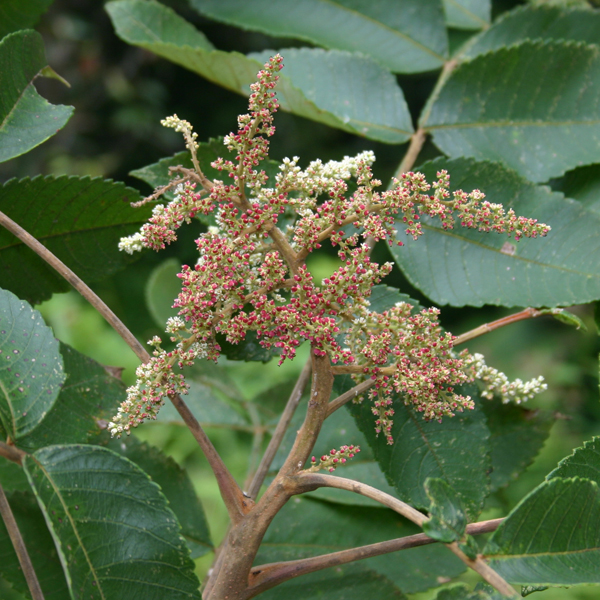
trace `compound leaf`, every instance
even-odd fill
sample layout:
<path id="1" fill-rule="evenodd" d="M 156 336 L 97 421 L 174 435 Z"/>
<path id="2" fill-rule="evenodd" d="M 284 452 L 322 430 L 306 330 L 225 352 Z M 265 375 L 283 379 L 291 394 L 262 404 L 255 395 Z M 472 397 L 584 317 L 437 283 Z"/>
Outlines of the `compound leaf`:
<path id="1" fill-rule="evenodd" d="M 409 112 L 401 90 L 389 71 L 367 57 L 347 52 L 305 48 L 282 50 L 287 69 L 282 72 L 277 88 L 277 94 L 283 109 L 324 124 L 379 141 L 399 144 L 408 140 L 413 130 Z M 235 52 L 209 50 L 198 45 L 193 47 L 180 42 L 175 36 L 163 37 L 164 21 L 172 22 L 174 30 L 178 27 L 186 28 L 190 25 L 170 9 L 152 0 L 117 0 L 106 5 L 117 33 L 124 41 L 147 49 L 237 93 L 246 94 L 264 63 Z"/>

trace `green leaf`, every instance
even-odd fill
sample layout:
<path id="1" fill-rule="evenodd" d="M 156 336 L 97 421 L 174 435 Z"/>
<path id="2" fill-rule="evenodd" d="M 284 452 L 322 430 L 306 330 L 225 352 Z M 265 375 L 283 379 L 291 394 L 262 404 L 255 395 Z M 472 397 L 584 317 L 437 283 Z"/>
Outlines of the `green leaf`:
<path id="1" fill-rule="evenodd" d="M 438 170 L 447 169 L 450 175 L 452 189 L 481 189 L 490 202 L 503 204 L 506 209 L 513 208 L 517 214 L 538 219 L 554 228 L 545 238 L 513 240 L 504 235 L 482 233 L 464 228 L 457 223 L 453 230 L 442 230 L 438 219 L 422 218 L 424 235 L 416 241 L 401 234 L 404 246 L 391 248 L 394 258 L 412 284 L 438 304 L 481 306 L 487 304 L 510 306 L 565 306 L 588 302 L 600 297 L 600 246 L 597 234 L 600 228 L 598 215 L 585 210 L 580 204 L 544 187 L 534 185 L 498 163 L 479 163 L 469 159 L 446 160 L 441 158 L 419 168 L 431 182 Z M 405 228 L 399 224 L 399 231 Z"/>
<path id="2" fill-rule="evenodd" d="M 439 478 L 428 478 L 424 483 L 425 491 L 431 502 L 429 509 L 429 519 L 423 523 L 423 530 L 428 536 L 445 543 L 450 543 L 461 539 L 465 535 L 467 520 L 460 499 L 454 489 L 445 481 Z"/>
<path id="3" fill-rule="evenodd" d="M 540 485 L 518 504 L 493 534 L 484 551 L 490 566 L 509 582 L 527 585 L 572 585 L 582 583 L 600 583 L 600 573 L 596 567 L 600 558 L 600 492 L 597 483 L 588 480 L 555 478 Z"/>
<path id="4" fill-rule="evenodd" d="M 530 410 L 514 404 L 503 404 L 498 398 L 491 400 L 482 400 L 481 406 L 486 416 L 488 427 L 490 431 L 490 438 L 492 469 L 490 474 L 491 490 L 495 491 L 505 486 L 520 475 L 533 461 L 542 448 L 548 436 L 555 419 L 549 414 L 539 410 Z"/>
<path id="5" fill-rule="evenodd" d="M 30 28 L 36 24 L 40 17 L 48 8 L 52 4 L 53 0 L 28 0 L 26 3 L 21 0 L 4 0 L 0 5 L 0 39 L 9 33 L 22 29 Z"/>
<path id="6" fill-rule="evenodd" d="M 579 477 L 591 480 L 600 485 L 600 437 L 594 437 L 592 440 L 584 442 L 583 447 L 578 448 L 569 456 L 560 461 L 556 469 L 549 473 L 545 479 L 550 480 L 559 477 L 564 478 Z"/>
<path id="7" fill-rule="evenodd" d="M 58 550 L 67 578 L 71 594 L 78 598 L 122 600 L 140 597 L 146 600 L 172 600 L 186 598 L 200 599 L 199 586 L 187 548 L 180 534 L 177 521 L 157 485 L 133 463 L 109 450 L 95 446 L 65 445 L 45 448 L 26 458 L 24 466 Z"/>
<path id="8" fill-rule="evenodd" d="M 491 4 L 490 0 L 443 0 L 443 3 L 447 25 L 458 29 L 473 30 L 485 29 L 489 26 L 491 15 Z"/>
<path id="9" fill-rule="evenodd" d="M 181 271 L 181 266 L 179 261 L 174 258 L 169 258 L 154 268 L 147 282 L 145 291 L 146 301 L 149 311 L 158 326 L 163 329 L 168 318 L 178 315 L 178 309 L 171 307 L 181 291 L 181 282 L 177 276 Z"/>
<path id="10" fill-rule="evenodd" d="M 565 40 L 594 44 L 598 42 L 600 31 L 600 14 L 596 11 L 587 9 L 575 8 L 566 9 L 562 7 L 542 5 L 533 6 L 518 6 L 514 10 L 506 12 L 499 17 L 490 28 L 478 36 L 473 41 L 460 55 L 460 59 L 470 59 L 478 55 L 505 47 L 515 45 L 527 40 L 561 41 Z"/>
<path id="11" fill-rule="evenodd" d="M 237 410 L 228 403 L 218 398 L 212 391 L 210 387 L 189 379 L 189 394 L 183 397 L 186 404 L 203 427 L 222 427 L 248 430 L 250 425 Z M 161 409 L 158 416 L 157 422 L 170 423 L 182 426 L 186 426 L 182 418 L 169 401 Z"/>
<path id="12" fill-rule="evenodd" d="M 402 92 L 391 73 L 374 61 L 367 57 L 346 52 L 304 48 L 282 50 L 286 66 L 277 85 L 277 96 L 284 110 L 351 133 L 387 143 L 399 144 L 408 140 L 413 131 L 411 119 Z M 173 22 L 172 28 L 187 27 L 188 23 L 170 9 L 152 0 L 117 0 L 106 5 L 118 36 L 128 43 L 142 47 L 178 64 L 232 91 L 246 95 L 263 63 L 235 52 L 227 52 L 188 46 L 170 38 L 162 38 L 162 23 Z"/>
<path id="13" fill-rule="evenodd" d="M 552 309 L 544 309 L 540 311 L 542 314 L 546 314 L 552 316 L 557 320 L 567 325 L 575 327 L 577 329 L 582 329 L 586 332 L 587 327 L 581 318 L 580 318 L 575 314 L 571 312 L 564 309 L 558 308 Z"/>
<path id="14" fill-rule="evenodd" d="M 170 509 L 174 512 L 181 527 L 181 533 L 191 551 L 191 558 L 197 558 L 205 554 L 213 549 L 210 534 L 203 507 L 195 492 L 191 481 L 186 471 L 179 466 L 173 459 L 167 456 L 159 449 L 139 441 L 135 437 L 131 437 L 111 440 L 105 446 L 111 450 L 120 454 L 130 460 L 143 470 L 158 485 L 168 501 Z"/>
<path id="15" fill-rule="evenodd" d="M 367 0 L 299 0 L 293 3 L 264 0 L 254 0 L 251 4 L 244 0 L 229 0 L 223 3 L 216 0 L 191 0 L 191 5 L 207 17 L 243 28 L 257 31 L 277 37 L 289 37 L 306 41 L 326 48 L 358 52 L 374 59 L 392 72 L 413 73 L 438 69 L 442 66 L 447 53 L 447 38 L 440 3 L 433 0 L 404 0 L 400 3 L 390 0 L 374 3 Z"/>
<path id="16" fill-rule="evenodd" d="M 312 557 L 418 533 L 420 529 L 388 509 L 346 506 L 311 500 L 303 496 L 293 499 L 279 512 L 268 529 L 254 565 Z M 440 578 L 453 578 L 464 570 L 464 565 L 445 548 L 438 545 L 430 545 L 383 555 L 350 564 L 351 568 L 338 571 L 338 567 L 320 572 L 320 576 L 308 575 L 284 584 L 265 594 L 264 598 L 344 598 L 348 600 L 358 600 L 366 598 L 396 598 L 393 594 L 418 592 L 438 584 Z M 375 585 L 379 579 L 381 587 L 380 591 L 367 588 L 371 595 L 361 595 L 361 588 L 354 590 L 354 584 Z"/>
<path id="17" fill-rule="evenodd" d="M 501 161 L 532 181 L 541 182 L 560 175 L 574 167 L 600 161 L 600 47 L 570 42 L 525 42 L 520 45 L 501 49 L 475 58 L 458 66 L 445 82 L 437 97 L 422 118 L 421 126 L 431 133 L 438 148 L 451 157 L 466 156 L 482 160 Z"/>
<path id="18" fill-rule="evenodd" d="M 137 191 L 120 183 L 98 178 L 63 176 L 37 176 L 32 179 L 10 180 L 0 187 L 0 210 L 35 237 L 85 281 L 89 283 L 109 276 L 135 259 L 118 249 L 118 243 L 121 237 L 133 234 L 146 220 L 152 210 L 148 207 L 133 209 L 129 203 L 141 200 Z M 3 267 L 0 273 L 0 285 L 33 303 L 38 303 L 50 297 L 52 293 L 70 290 L 68 283 L 19 240 L 6 230 L 0 228 L 0 257 Z"/>
<path id="19" fill-rule="evenodd" d="M 34 495 L 30 491 L 26 493 L 14 493 L 8 495 L 8 500 L 27 549 L 43 593 L 45 600 L 65 600 L 70 598 L 69 590 L 57 551 L 52 537 L 40 508 L 36 502 Z M 30 598 L 29 589 L 13 546 L 2 520 L 0 518 L 0 575 L 27 598 Z"/>
<path id="20" fill-rule="evenodd" d="M 340 51 L 303 48 L 299 49 L 281 49 L 285 66 L 276 92 L 283 110 L 337 127 L 363 137 L 390 144 L 400 144 L 409 140 L 413 132 L 412 120 L 402 92 L 394 76 L 376 62 L 363 56 Z M 340 127 L 317 117 L 310 106 L 309 112 L 302 106 L 307 100 L 315 104 L 318 109 L 340 120 L 344 126 Z M 263 63 L 274 53 L 268 51 L 251 55 Z"/>
<path id="21" fill-rule="evenodd" d="M 425 421 L 420 413 L 406 406 L 399 397 L 394 402 L 394 425 L 392 431 L 394 445 L 388 445 L 384 436 L 376 437 L 374 421 L 369 401 L 365 398 L 361 404 L 348 404 L 349 408 L 359 427 L 367 439 L 381 468 L 401 499 L 418 508 L 429 509 L 430 502 L 424 491 L 424 485 L 427 477 L 441 478 L 456 491 L 470 520 L 474 519 L 480 512 L 485 498 L 488 494 L 489 478 L 487 474 L 490 465 L 489 448 L 489 434 L 482 411 L 478 408 L 443 419 L 441 423 L 434 421 Z M 475 396 L 475 389 L 456 389 L 459 394 Z"/>
<path id="22" fill-rule="evenodd" d="M 10 34 L 0 41 L 0 163 L 25 153 L 51 137 L 66 124 L 73 112 L 73 107 L 50 104 L 36 92 L 33 82 L 47 66 L 42 39 L 36 31 L 26 30 Z"/>
<path id="23" fill-rule="evenodd" d="M 600 214 L 600 165 L 596 164 L 575 169 L 566 173 L 562 179 L 552 182 L 552 186 L 554 190 L 562 192 L 566 197 L 574 199 L 581 203 L 586 209 L 596 214 Z"/>
<path id="24" fill-rule="evenodd" d="M 0 419 L 5 430 L 15 442 L 38 427 L 55 402 L 65 379 L 62 358 L 59 351 L 59 345 L 50 328 L 45 325 L 40 313 L 8 291 L 0 290 L 0 391 Z"/>
<path id="25" fill-rule="evenodd" d="M 57 400 L 36 429 L 19 440 L 19 448 L 31 452 L 49 445 L 75 443 L 85 443 L 93 441 L 106 427 L 107 422 L 111 419 L 119 405 L 125 399 L 125 387 L 121 381 L 110 375 L 103 366 L 65 344 L 60 344 L 60 350 L 64 363 L 64 368 L 67 378 L 61 389 Z"/>
<path id="26" fill-rule="evenodd" d="M 30 491 L 30 486 L 22 468 L 17 464 L 3 457 L 0 457 L 0 484 L 6 492 L 19 491 Z"/>

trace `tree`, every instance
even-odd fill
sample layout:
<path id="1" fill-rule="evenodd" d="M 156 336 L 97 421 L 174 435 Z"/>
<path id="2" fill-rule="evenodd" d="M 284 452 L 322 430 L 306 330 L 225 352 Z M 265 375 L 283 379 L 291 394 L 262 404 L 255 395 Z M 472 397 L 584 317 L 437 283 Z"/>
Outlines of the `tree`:
<path id="1" fill-rule="evenodd" d="M 146 198 L 129 186 L 98 178 L 54 176 L 7 180 L 1 191 L 0 349 L 6 361 L 0 372 L 0 508 L 5 554 L 0 575 L 25 597 L 200 598 L 200 585 L 191 560 L 213 549 L 206 518 L 186 472 L 158 450 L 128 435 L 147 420 L 179 420 L 187 425 L 213 470 L 231 524 L 201 591 L 205 599 L 267 597 L 399 597 L 436 586 L 470 567 L 485 580 L 472 592 L 462 584 L 440 590 L 436 598 L 497 598 L 546 588 L 599 582 L 595 565 L 600 507 L 596 438 L 578 448 L 501 519 L 479 521 L 484 502 L 530 464 L 545 441 L 553 418 L 520 405 L 545 389 L 543 377 L 515 382 L 461 345 L 492 330 L 543 315 L 580 327 L 581 321 L 563 307 L 600 298 L 596 207 L 599 56 L 595 42 L 600 25 L 598 12 L 590 7 L 525 6 L 503 13 L 490 24 L 491 5 L 443 2 L 366 3 L 190 1 L 206 17 L 268 34 L 304 40 L 321 48 L 293 48 L 251 56 L 217 50 L 199 31 L 168 7 L 153 0 L 116 0 L 105 5 L 119 37 L 160 55 L 236 92 L 250 91 L 249 110 L 225 139 L 200 142 L 191 124 L 173 114 L 162 123 L 182 134 L 186 150 L 133 173 L 156 190 Z M 40 144 L 68 122 L 72 108 L 48 104 L 33 87 L 39 76 L 59 77 L 46 62 L 41 36 L 29 28 L 47 4 L 30 2 L 26 10 L 7 8 L 0 52 L 0 156 L 6 161 Z M 176 241 L 180 228 L 199 220 L 204 227 L 196 242 L 197 261 L 167 269 L 154 289 L 173 285 L 167 274 L 177 270 L 180 283 L 164 335 L 151 338 L 152 355 L 86 284 L 114 274 L 145 248 L 160 250 Z M 140 359 L 136 383 L 126 390 L 115 373 L 56 340 L 32 305 L 71 284 L 118 330 Z M 368 139 L 409 146 L 390 183 L 378 181 L 373 151 L 330 162 L 268 159 L 278 107 Z M 310 357 L 274 422 L 271 402 L 246 402 L 226 380 L 218 357 L 254 363 L 293 360 L 302 344 L 310 345 Z M 426 306 L 384 283 L 394 265 L 371 258 L 375 244 L 388 245 L 393 260 L 415 287 L 438 305 L 527 307 L 456 337 L 440 327 L 438 308 Z M 246 485 L 240 487 L 200 423 L 248 428 L 258 453 L 266 430 L 271 438 Z M 393 74 L 439 71 L 439 77 L 414 126 L 403 92 Z M 328 277 L 316 282 L 306 260 L 327 247 L 339 261 Z M 419 163 L 419 155 L 428 136 L 444 156 Z M 448 28 L 461 29 L 463 44 L 449 52 Z M 493 532 L 483 546 L 476 537 Z"/>

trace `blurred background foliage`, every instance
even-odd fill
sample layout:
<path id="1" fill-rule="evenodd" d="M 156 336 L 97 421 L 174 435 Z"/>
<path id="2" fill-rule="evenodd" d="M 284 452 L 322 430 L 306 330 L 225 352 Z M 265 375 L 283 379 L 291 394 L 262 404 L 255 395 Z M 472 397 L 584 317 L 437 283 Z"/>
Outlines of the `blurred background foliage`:
<path id="1" fill-rule="evenodd" d="M 39 92 L 53 104 L 74 105 L 75 113 L 69 124 L 50 140 L 27 154 L 0 165 L 1 180 L 47 173 L 101 176 L 123 181 L 147 193 L 146 187 L 128 173 L 183 149 L 180 136 L 160 126 L 159 120 L 174 112 L 193 123 L 201 141 L 226 134 L 235 127 L 237 115 L 246 111 L 246 100 L 140 48 L 128 46 L 116 37 L 102 3 L 95 0 L 56 0 L 36 28 L 43 36 L 50 65 L 72 85 L 68 89 L 52 78 L 37 80 Z M 588 326 L 588 331 L 575 330 L 547 317 L 515 324 L 468 343 L 469 350 L 485 353 L 488 363 L 506 372 L 509 377 L 526 379 L 543 374 L 550 388 L 528 406 L 533 410 L 539 407 L 553 411 L 558 418 L 546 445 L 532 466 L 517 480 L 491 497 L 482 519 L 502 516 L 564 457 L 585 440 L 600 434 L 600 405 L 598 401 L 598 337 L 591 306 L 573 308 Z M 147 252 L 124 271 L 95 285 L 95 289 L 140 339 L 145 341 L 162 330 L 147 302 L 149 278 L 159 265 L 195 263 L 193 241 L 202 227 L 194 223 L 183 229 L 178 242 L 159 254 Z M 326 161 L 371 148 L 376 153 L 375 176 L 387 182 L 407 148 L 374 143 L 282 112 L 276 117 L 277 133 L 272 142 L 272 159 L 300 155 L 301 166 L 318 157 Z M 58 338 L 102 363 L 124 368 L 123 380 L 130 385 L 138 361 L 125 344 L 81 298 L 72 292 L 55 296 L 39 308 Z M 190 435 L 177 425 L 153 424 L 142 427 L 135 435 L 161 448 L 187 468 L 204 503 L 215 540 L 221 540 L 228 522 L 206 461 Z M 222 362 L 245 400 L 250 402 L 277 385 L 286 390 L 301 368 L 308 351 L 304 348 L 292 365 Z M 189 8 L 185 0 L 172 0 L 166 3 L 199 28 L 218 48 L 246 53 L 280 45 L 278 40 L 208 21 Z M 239 482 L 246 477 L 252 437 L 247 431 L 212 428 L 207 431 Z M 478 309 L 442 309 L 442 324 L 456 335 L 512 312 L 495 306 Z M 438 75 L 399 76 L 413 115 L 418 114 Z M 385 283 L 396 286 L 426 306 L 431 304 L 395 269 Z M 544 598 L 596 598 L 597 589 L 578 588 L 544 592 Z M 337 257 L 326 255 L 309 265 L 315 276 L 324 277 L 335 268 Z M 377 246 L 373 257 L 380 262 L 390 259 L 386 246 Z M 496 13 L 514 7 L 518 1 L 493 2 Z M 421 162 L 439 154 L 430 143 L 421 153 Z M 209 567 L 212 554 L 197 560 L 199 575 Z M 465 32 L 452 32 L 452 44 L 462 43 Z M 0 590 L 0 598 L 10 598 L 10 590 Z"/>

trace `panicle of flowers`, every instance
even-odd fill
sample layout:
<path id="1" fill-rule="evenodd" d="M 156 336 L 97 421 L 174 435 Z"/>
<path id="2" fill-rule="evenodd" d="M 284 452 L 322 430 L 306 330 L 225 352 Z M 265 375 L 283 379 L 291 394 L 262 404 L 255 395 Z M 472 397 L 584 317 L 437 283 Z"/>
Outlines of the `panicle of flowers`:
<path id="1" fill-rule="evenodd" d="M 405 302 L 399 302 L 392 308 L 381 313 L 365 311 L 364 316 L 349 327 L 346 336 L 346 344 L 352 349 L 360 371 L 354 378 L 361 379 L 369 376 L 377 381 L 368 393 L 376 420 L 376 432 L 384 434 L 389 444 L 393 443 L 392 428 L 394 411 L 392 407 L 393 399 L 399 394 L 407 405 L 411 405 L 428 420 L 450 416 L 474 406 L 472 399 L 453 392 L 455 386 L 471 381 L 471 376 L 465 372 L 463 361 L 452 352 L 453 335 L 442 332 L 438 322 L 439 309 L 433 308 L 425 309 L 415 314 L 411 305 Z"/>
<path id="2" fill-rule="evenodd" d="M 502 204 L 494 204 L 484 200 L 485 196 L 479 189 L 468 193 L 460 190 L 449 193 L 449 175 L 444 169 L 437 173 L 438 180 L 430 186 L 422 173 L 406 172 L 399 179 L 394 179 L 395 187 L 381 195 L 387 208 L 403 213 L 402 221 L 406 224 L 406 233 L 416 239 L 423 233 L 420 218 L 422 214 L 439 218 L 444 229 L 452 229 L 456 218 L 462 227 L 476 229 L 483 232 L 492 231 L 509 235 L 513 234 L 517 241 L 523 236 L 533 238 L 547 235 L 551 228 L 535 219 L 517 216 L 512 208 L 506 212 Z"/>
<path id="3" fill-rule="evenodd" d="M 360 452 L 360 447 L 352 445 L 342 445 L 339 450 L 333 449 L 328 454 L 321 456 L 318 464 L 315 455 L 311 459 L 311 465 L 313 465 L 304 471 L 308 472 L 316 472 L 324 468 L 331 472 L 335 471 L 335 469 L 343 464 Z"/>
<path id="4" fill-rule="evenodd" d="M 440 331 L 437 308 L 415 313 L 409 304 L 401 302 L 381 313 L 368 310 L 371 291 L 392 269 L 390 262 L 382 265 L 370 261 L 367 238 L 395 243 L 399 223 L 415 238 L 422 234 L 420 216 L 439 217 L 444 228 L 454 227 L 456 215 L 462 226 L 523 236 L 545 235 L 550 228 L 483 200 L 481 191 L 449 193 L 449 175 L 441 170 L 432 186 L 421 173 L 406 173 L 384 192 L 370 170 L 375 158 L 370 150 L 339 161 L 312 161 L 305 170 L 298 166 L 299 158 L 284 159 L 271 188 L 260 163 L 268 157 L 269 137 L 274 134 L 273 115 L 278 107 L 274 90 L 283 61 L 278 55 L 267 61 L 250 90 L 249 113 L 238 117 L 238 131 L 225 137 L 225 146 L 236 155 L 234 160 L 218 159 L 211 165 L 224 174 L 225 181 L 207 179 L 198 165 L 196 136 L 190 124 L 174 115 L 162 123 L 183 133 L 195 170 L 174 169 L 185 175 L 153 193 L 152 200 L 174 188 L 174 200 L 156 206 L 149 221 L 137 234 L 121 240 L 120 249 L 131 253 L 146 247 L 158 250 L 175 240 L 178 227 L 196 216 L 214 211 L 217 227 L 211 227 L 196 240 L 199 258 L 195 266 L 184 266 L 179 276 L 183 288 L 174 303 L 180 314 L 168 321 L 166 330 L 177 347 L 166 353 L 157 337 L 150 342 L 155 348 L 152 360 L 138 369 L 138 378 L 109 427 L 114 436 L 129 431 L 145 418 L 154 418 L 166 395 L 187 391 L 182 376 L 172 370 L 202 358 L 217 360 L 221 350 L 216 337 L 223 334 L 229 343 L 241 343 L 252 330 L 263 347 L 279 351 L 280 362 L 294 358 L 298 346 L 308 340 L 317 355 L 328 355 L 337 372 L 377 380 L 369 392 L 376 418 L 376 429 L 392 443 L 392 399 L 398 395 L 429 419 L 440 419 L 473 406 L 472 400 L 454 392 L 454 387 L 472 379 L 478 368 L 452 351 L 452 335 Z M 320 283 L 315 282 L 305 263 L 307 256 L 328 239 L 337 250 L 342 266 Z M 527 395 L 530 388 L 506 388 Z M 492 371 L 482 371 L 482 376 L 490 378 Z M 345 460 L 346 454 L 327 459 Z"/>
<path id="5" fill-rule="evenodd" d="M 511 382 L 505 374 L 492 367 L 488 366 L 485 362 L 484 356 L 478 353 L 471 355 L 465 354 L 464 363 L 473 378 L 484 383 L 485 387 L 481 394 L 484 398 L 492 399 L 495 394 L 499 395 L 503 403 L 513 402 L 519 404 L 529 399 L 533 399 L 538 394 L 546 390 L 547 386 L 542 375 L 527 382 L 517 379 Z"/>
<path id="6" fill-rule="evenodd" d="M 147 343 L 154 347 L 153 356 L 148 362 L 139 366 L 136 370 L 136 384 L 127 389 L 127 397 L 119 406 L 117 414 L 107 426 L 112 436 L 120 437 L 122 433 L 130 434 L 132 429 L 148 419 L 155 419 L 167 396 L 174 394 L 187 394 L 188 387 L 182 374 L 173 372 L 173 367 L 176 362 L 181 369 L 184 365 L 191 365 L 196 359 L 207 357 L 206 347 L 189 338 L 185 339 L 180 332 L 186 328 L 179 318 L 173 318 L 169 320 L 168 328 L 173 334 L 173 341 L 178 338 L 179 342 L 175 350 L 166 353 L 161 347 L 161 340 L 157 335 Z"/>

